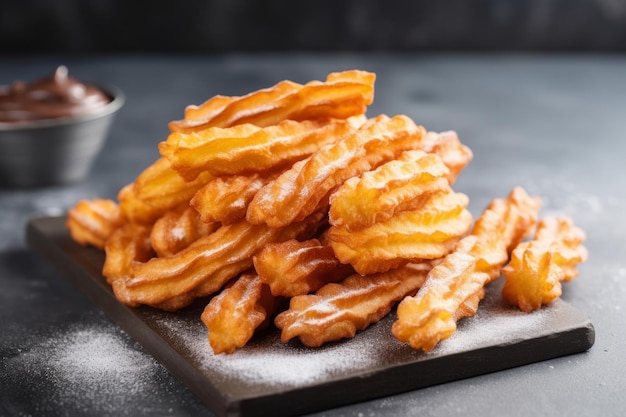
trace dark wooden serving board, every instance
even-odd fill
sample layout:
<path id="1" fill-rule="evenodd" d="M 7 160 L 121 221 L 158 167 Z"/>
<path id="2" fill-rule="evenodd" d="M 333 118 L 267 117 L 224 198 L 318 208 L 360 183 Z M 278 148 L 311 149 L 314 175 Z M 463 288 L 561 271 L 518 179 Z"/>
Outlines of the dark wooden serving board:
<path id="1" fill-rule="evenodd" d="M 277 330 L 270 330 L 258 335 L 245 347 L 230 355 L 214 355 L 208 345 L 206 329 L 199 318 L 206 300 L 177 313 L 168 313 L 146 307 L 130 308 L 118 302 L 101 274 L 104 256 L 100 250 L 80 246 L 72 241 L 65 227 L 65 216 L 34 218 L 27 225 L 26 234 L 29 245 L 44 258 L 60 270 L 62 274 L 123 329 L 139 342 L 176 377 L 184 383 L 219 416 L 285 416 L 298 415 L 407 391 L 585 351 L 593 345 L 595 336 L 593 325 L 586 316 L 562 300 L 529 315 L 501 304 L 499 279 L 490 285 L 476 317 L 461 319 L 457 332 L 429 353 L 414 350 L 394 339 L 389 330 L 395 318 L 393 313 L 352 339 L 330 344 L 318 349 L 307 349 L 296 343 L 281 344 Z"/>

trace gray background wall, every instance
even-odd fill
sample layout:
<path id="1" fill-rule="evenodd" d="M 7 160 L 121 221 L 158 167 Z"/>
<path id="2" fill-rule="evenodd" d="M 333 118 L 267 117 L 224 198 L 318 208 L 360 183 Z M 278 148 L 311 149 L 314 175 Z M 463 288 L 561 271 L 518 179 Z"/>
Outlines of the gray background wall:
<path id="1" fill-rule="evenodd" d="M 435 0 L 431 1 L 373 0 L 320 0 L 316 1 L 278 0 L 188 0 L 166 1 L 110 0 L 1 0 L 0 5 L 0 54 L 61 53 L 74 54 L 144 52 L 216 53 L 250 51 L 380 51 L 404 52 L 425 51 L 585 51 L 626 52 L 626 0 Z"/>

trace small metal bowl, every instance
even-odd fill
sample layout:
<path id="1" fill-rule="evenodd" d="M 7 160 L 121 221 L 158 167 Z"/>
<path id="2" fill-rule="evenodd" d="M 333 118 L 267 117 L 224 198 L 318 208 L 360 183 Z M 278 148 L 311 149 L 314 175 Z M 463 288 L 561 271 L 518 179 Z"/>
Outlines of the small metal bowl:
<path id="1" fill-rule="evenodd" d="M 88 114 L 72 117 L 15 123 L 0 123 L 0 187 L 35 187 L 75 183 L 85 178 L 89 172 L 94 161 L 104 145 L 115 115 L 125 103 L 125 95 L 115 87 L 97 87 L 112 99 L 105 107 Z"/>

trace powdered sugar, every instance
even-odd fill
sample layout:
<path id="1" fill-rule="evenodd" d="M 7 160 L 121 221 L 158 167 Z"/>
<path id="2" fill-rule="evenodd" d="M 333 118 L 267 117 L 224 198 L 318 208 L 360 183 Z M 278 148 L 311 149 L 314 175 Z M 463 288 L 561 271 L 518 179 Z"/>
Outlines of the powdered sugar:
<path id="1" fill-rule="evenodd" d="M 517 340 L 526 339 L 530 336 L 551 330 L 552 326 L 549 319 L 554 319 L 554 310 L 551 305 L 530 313 L 523 312 L 515 308 L 503 305 L 499 297 L 499 288 L 492 288 L 480 305 L 476 315 L 462 320 L 458 324 L 458 328 L 451 338 L 440 343 L 434 351 L 438 354 L 454 353 L 474 349 L 488 345 L 496 345 L 510 343 Z"/>
<path id="2" fill-rule="evenodd" d="M 199 319 L 199 311 L 195 308 L 172 314 L 150 309 L 141 310 L 146 323 L 170 345 L 180 356 L 203 375 L 207 386 L 212 385 L 231 398 L 242 398 L 267 395 L 324 384 L 328 382 L 367 379 L 382 371 L 452 354 L 466 352 L 485 346 L 496 346 L 551 333 L 559 327 L 556 323 L 573 310 L 562 302 L 531 314 L 522 313 L 501 304 L 498 287 L 491 286 L 477 316 L 462 320 L 456 333 L 430 353 L 416 351 L 394 339 L 390 332 L 395 317 L 394 312 L 351 339 L 328 344 L 319 348 L 305 348 L 297 342 L 281 343 L 278 330 L 269 330 L 256 336 L 248 345 L 232 354 L 214 355 L 207 340 L 207 330 Z M 89 413 L 111 413 L 120 408 L 131 410 L 137 399 L 154 398 L 154 389 L 162 389 L 156 382 L 160 369 L 151 358 L 129 344 L 124 334 L 113 329 L 74 327 L 52 334 L 49 338 L 36 337 L 40 342 L 8 359 L 3 366 L 14 376 L 24 369 L 27 375 L 39 375 L 51 382 L 50 391 L 33 393 L 39 414 L 45 414 L 46 407 L 67 407 L 68 412 Z M 168 364 L 176 367 L 176 361 Z"/>
<path id="3" fill-rule="evenodd" d="M 244 347 L 231 354 L 214 355 L 207 340 L 207 331 L 202 324 L 196 325 L 185 320 L 171 317 L 158 322 L 164 331 L 175 333 L 176 339 L 198 368 L 216 382 L 243 384 L 247 393 L 261 392 L 267 389 L 301 387 L 310 385 L 348 373 L 366 373 L 371 371 L 373 366 L 379 362 L 379 358 L 387 354 L 392 345 L 401 346 L 398 342 L 391 341 L 385 334 L 389 331 L 389 327 L 380 323 L 374 325 L 359 334 L 357 338 L 328 344 L 320 348 L 306 348 L 295 342 L 285 344 L 280 341 L 278 331 L 271 330 L 257 336 Z M 387 342 L 381 343 L 385 338 Z"/>
<path id="4" fill-rule="evenodd" d="M 231 386 L 232 391 L 240 390 L 240 395 L 255 395 L 282 389 L 301 388 L 336 379 L 364 376 L 385 368 L 426 360 L 432 357 L 465 352 L 487 346 L 501 345 L 531 338 L 539 334 L 550 334 L 554 329 L 558 315 L 551 306 L 528 314 L 502 304 L 499 294 L 499 287 L 495 286 L 487 291 L 488 295 L 483 301 L 476 316 L 460 320 L 458 331 L 450 338 L 442 342 L 430 353 L 417 351 L 397 341 L 391 334 L 391 327 L 395 318 L 394 312 L 364 331 L 358 333 L 355 338 L 325 345 L 319 348 L 305 348 L 297 342 L 281 343 L 278 330 L 270 330 L 254 338 L 248 345 L 232 354 L 213 355 L 207 339 L 207 330 L 199 320 L 194 321 L 168 316 L 158 322 L 163 332 L 174 334 L 177 341 L 196 367 L 216 383 Z M 567 304 L 557 302 L 556 309 Z"/>
<path id="5" fill-rule="evenodd" d="M 36 338 L 43 340 L 36 345 L 19 350 L 18 354 L 8 359 L 4 364 L 11 375 L 19 374 L 18 370 L 26 371 L 25 375 L 43 376 L 50 384 L 32 396 L 31 406 L 45 416 L 45 409 L 54 403 L 54 407 L 65 406 L 71 415 L 73 407 L 79 407 L 79 413 L 111 412 L 130 404 L 142 395 L 149 395 L 153 380 L 159 368 L 149 356 L 139 350 L 129 349 L 120 333 L 114 333 L 100 329 L 78 327 L 59 331 L 47 338 Z"/>
<path id="6" fill-rule="evenodd" d="M 224 376 L 240 378 L 258 383 L 276 386 L 303 386 L 314 384 L 350 370 L 366 369 L 372 362 L 372 351 L 362 350 L 351 349 L 337 344 L 315 351 L 300 347 L 272 345 L 259 346 L 255 348 L 239 350 L 236 354 L 214 357 L 202 364 Z"/>

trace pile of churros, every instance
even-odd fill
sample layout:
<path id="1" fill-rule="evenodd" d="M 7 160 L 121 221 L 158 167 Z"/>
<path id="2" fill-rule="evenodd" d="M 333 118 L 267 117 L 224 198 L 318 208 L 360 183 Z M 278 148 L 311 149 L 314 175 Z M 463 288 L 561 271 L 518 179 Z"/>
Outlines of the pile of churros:
<path id="1" fill-rule="evenodd" d="M 577 264 L 586 260 L 585 233 L 565 217 L 539 218 L 540 199 L 515 186 L 507 196 L 494 199 L 476 219 L 468 210 L 469 196 L 453 190 L 454 182 L 474 156 L 453 131 L 431 132 L 405 115 L 367 117 L 367 110 L 374 98 L 375 73 L 353 70 L 328 74 L 326 80 L 303 84 L 287 81 L 241 96 L 216 96 L 199 105 L 189 105 L 184 111 L 184 119 L 169 122 L 170 135 L 158 146 L 160 157 L 118 193 L 117 200 L 99 199 L 79 201 L 68 213 L 67 226 L 74 241 L 105 251 L 103 274 L 118 300 L 128 306 L 145 305 L 172 312 L 186 307 L 196 300 L 207 300 L 200 318 L 208 330 L 208 341 L 214 353 L 230 353 L 245 346 L 258 330 L 273 326 L 279 329 L 283 343 L 296 338 L 311 348 L 353 336 L 397 308 L 397 318 L 390 331 L 397 340 L 427 352 L 454 333 L 459 319 L 475 315 L 488 283 L 501 277 L 506 280 L 501 295 L 506 302 L 530 313 L 561 296 L 561 284 L 578 276 Z"/>

